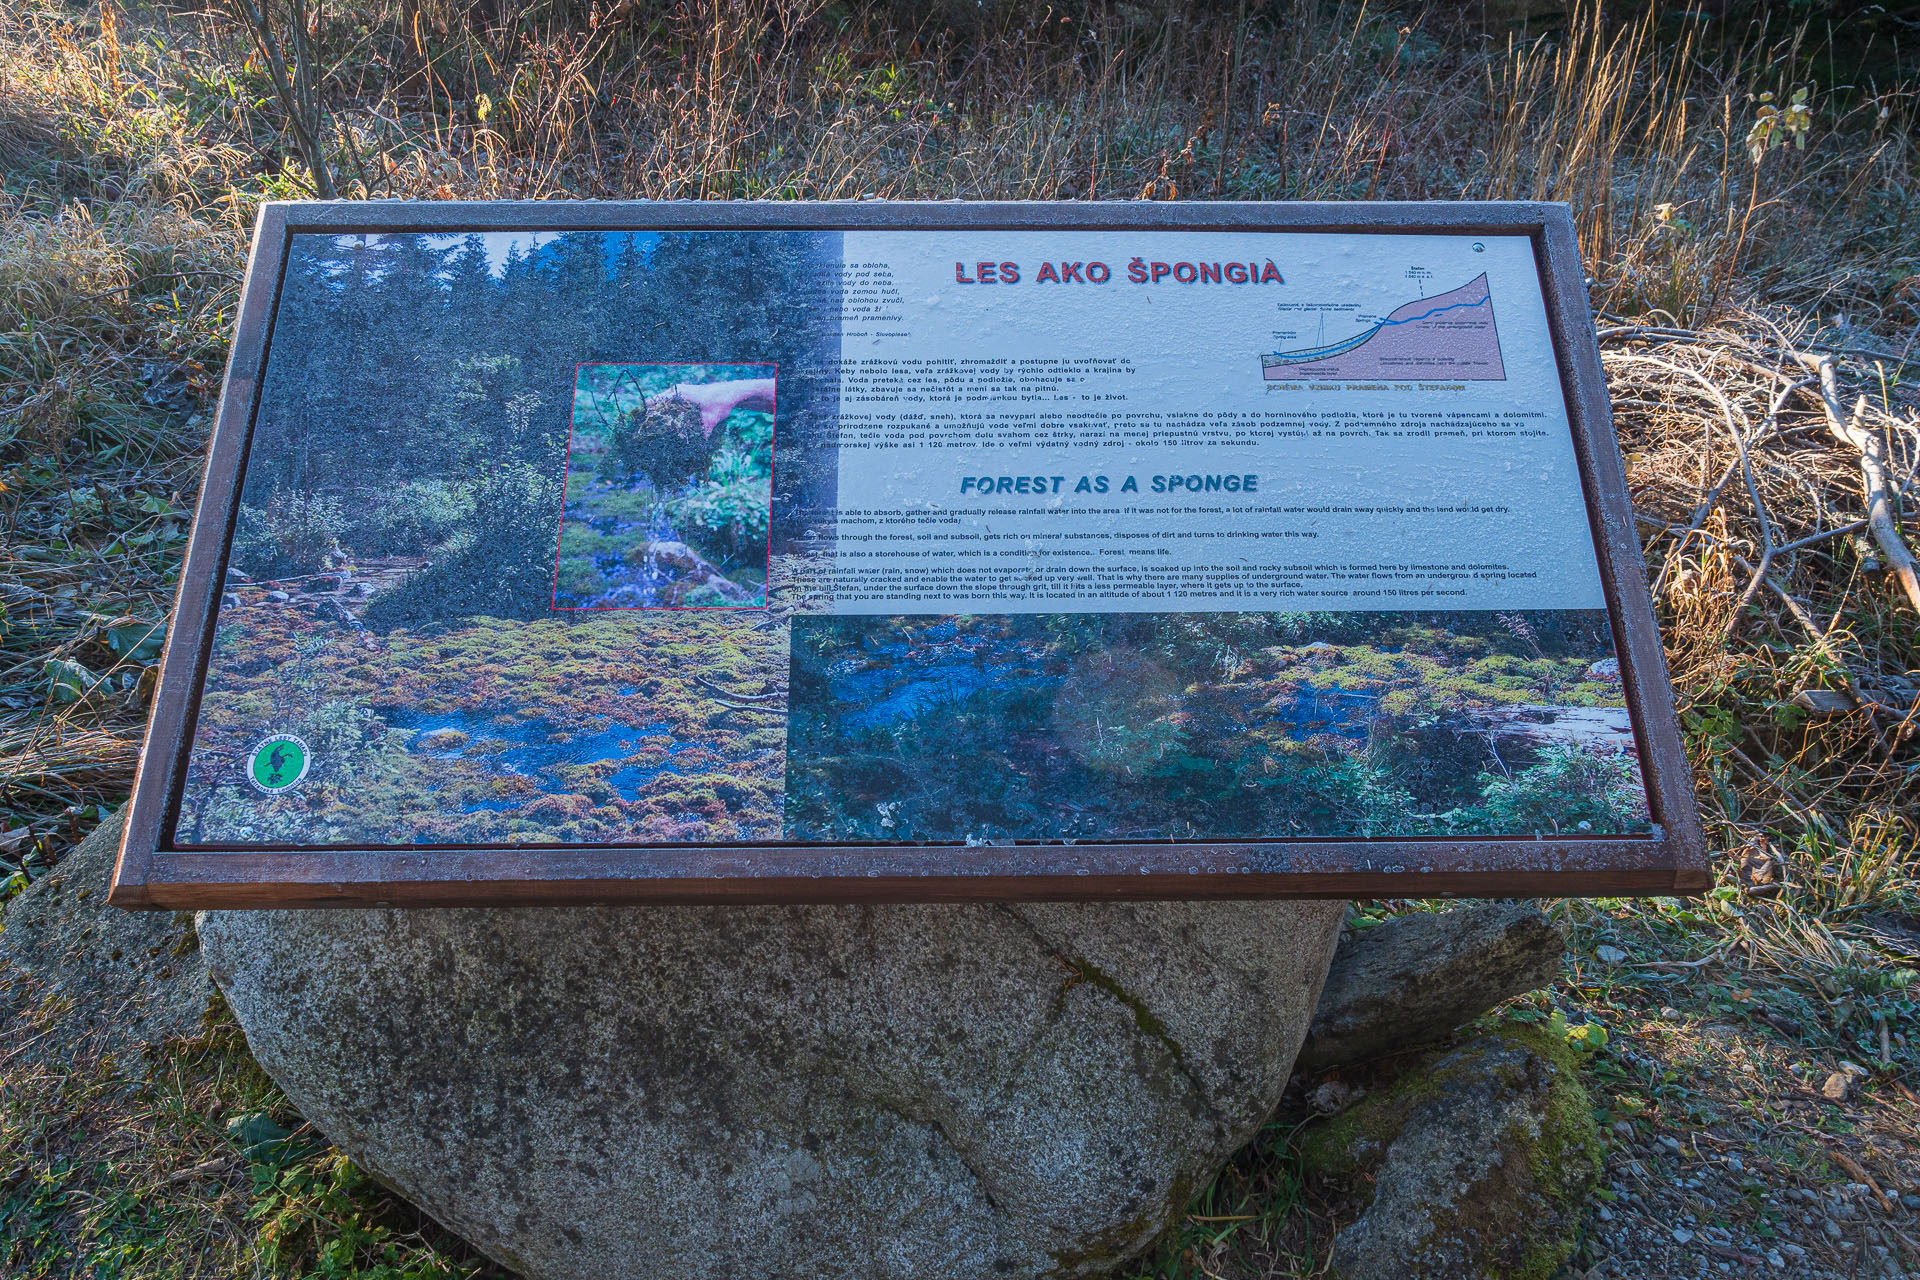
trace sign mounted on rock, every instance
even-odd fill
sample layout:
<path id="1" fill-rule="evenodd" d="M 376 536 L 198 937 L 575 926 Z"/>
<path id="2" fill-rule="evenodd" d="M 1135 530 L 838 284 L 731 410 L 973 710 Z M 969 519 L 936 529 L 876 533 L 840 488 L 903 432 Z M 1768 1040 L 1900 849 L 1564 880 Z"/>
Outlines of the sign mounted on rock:
<path id="1" fill-rule="evenodd" d="M 206 480 L 114 887 L 115 903 L 151 907 L 1609 893 L 1703 889 L 1708 877 L 1566 209 L 1542 204 L 542 204 L 268 204 L 262 211 Z"/>

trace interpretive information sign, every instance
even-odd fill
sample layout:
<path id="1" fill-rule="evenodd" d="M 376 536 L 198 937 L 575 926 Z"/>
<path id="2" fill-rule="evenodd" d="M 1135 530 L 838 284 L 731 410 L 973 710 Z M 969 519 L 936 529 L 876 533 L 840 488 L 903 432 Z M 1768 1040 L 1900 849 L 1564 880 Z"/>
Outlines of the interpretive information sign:
<path id="1" fill-rule="evenodd" d="M 1700 848 L 1565 213 L 1559 206 L 863 205 L 268 205 L 115 894 L 128 905 L 1622 891 L 1700 887 Z"/>

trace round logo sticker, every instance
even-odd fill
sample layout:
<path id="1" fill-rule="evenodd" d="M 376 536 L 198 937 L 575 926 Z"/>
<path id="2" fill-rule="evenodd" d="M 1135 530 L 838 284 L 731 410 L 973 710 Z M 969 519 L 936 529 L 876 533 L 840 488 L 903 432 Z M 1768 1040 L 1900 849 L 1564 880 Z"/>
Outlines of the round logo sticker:
<path id="1" fill-rule="evenodd" d="M 301 738 L 291 734 L 277 734 L 264 739 L 255 745 L 249 755 L 247 765 L 247 777 L 255 789 L 268 794 L 277 794 L 290 790 L 304 779 L 309 769 L 311 758 L 308 746 Z"/>

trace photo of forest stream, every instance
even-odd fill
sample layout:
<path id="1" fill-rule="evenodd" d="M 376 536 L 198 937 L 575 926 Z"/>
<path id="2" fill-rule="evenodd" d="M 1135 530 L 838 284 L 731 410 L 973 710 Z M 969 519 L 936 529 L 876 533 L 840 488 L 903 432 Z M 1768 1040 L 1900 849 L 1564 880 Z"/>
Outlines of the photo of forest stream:
<path id="1" fill-rule="evenodd" d="M 770 531 L 775 371 L 770 365 L 582 365 L 577 377 L 563 516 L 555 572 L 554 606 L 558 609 L 750 606 L 764 604 Z"/>
<path id="2" fill-rule="evenodd" d="M 1614 834 L 1646 832 L 1649 819 L 1628 713 L 1604 611 L 1507 613 L 1135 614 L 795 619 L 786 816 L 793 838 L 1007 841 Z"/>
<path id="3" fill-rule="evenodd" d="M 831 502 L 832 471 L 819 460 L 838 403 L 824 344 L 837 344 L 838 234 L 513 233 L 295 236 L 178 809 L 175 836 L 184 847 L 757 842 L 782 838 L 786 630 L 766 609 L 776 524 L 787 531 L 780 564 L 807 565 L 789 546 Z M 276 736 L 296 739 L 308 772 L 279 791 L 249 783 L 247 760 Z M 636 333 L 675 353 L 674 363 L 626 363 Z M 682 304 L 726 279 L 727 293 L 697 310 Z M 782 421 L 783 467 L 772 460 L 775 415 Z M 765 363 L 726 359 L 744 346 Z"/>

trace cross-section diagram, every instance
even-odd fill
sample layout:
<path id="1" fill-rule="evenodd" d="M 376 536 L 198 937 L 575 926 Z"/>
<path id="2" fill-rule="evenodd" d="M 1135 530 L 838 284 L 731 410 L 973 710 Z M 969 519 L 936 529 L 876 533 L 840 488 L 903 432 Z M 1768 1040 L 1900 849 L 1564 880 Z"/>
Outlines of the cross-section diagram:
<path id="1" fill-rule="evenodd" d="M 1336 343 L 1261 356 L 1266 381 L 1305 379 L 1362 380 L 1437 378 L 1477 381 L 1505 380 L 1505 375 L 1487 277 L 1484 273 L 1450 292 L 1405 303 L 1375 325 Z"/>

